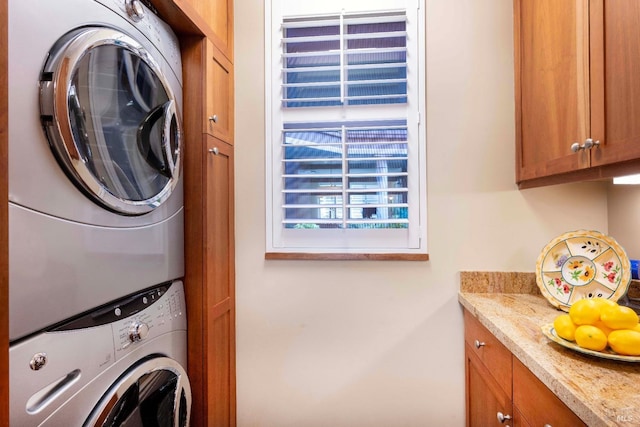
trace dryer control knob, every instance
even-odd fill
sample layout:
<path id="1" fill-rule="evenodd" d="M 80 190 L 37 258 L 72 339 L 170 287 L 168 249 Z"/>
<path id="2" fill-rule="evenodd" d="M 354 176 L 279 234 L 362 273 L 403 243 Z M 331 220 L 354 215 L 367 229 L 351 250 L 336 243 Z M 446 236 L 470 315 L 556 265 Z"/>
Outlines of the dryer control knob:
<path id="1" fill-rule="evenodd" d="M 143 7 L 139 0 L 126 0 L 126 10 L 128 15 L 134 22 L 138 22 L 142 20 L 145 12 Z"/>
<path id="2" fill-rule="evenodd" d="M 144 340 L 148 336 L 149 328 L 146 323 L 142 322 L 135 321 L 130 325 L 129 330 L 129 340 L 133 343 Z"/>

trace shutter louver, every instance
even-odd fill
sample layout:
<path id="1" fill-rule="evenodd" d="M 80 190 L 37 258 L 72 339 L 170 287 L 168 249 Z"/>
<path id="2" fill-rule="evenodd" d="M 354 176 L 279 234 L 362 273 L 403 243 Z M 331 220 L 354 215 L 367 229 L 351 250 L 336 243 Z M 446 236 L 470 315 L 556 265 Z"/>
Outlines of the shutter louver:
<path id="1" fill-rule="evenodd" d="M 283 191 L 284 227 L 289 228 L 406 228 L 408 224 L 408 148 L 406 119 L 382 121 L 285 124 L 283 131 Z"/>
<path id="2" fill-rule="evenodd" d="M 399 104 L 407 102 L 407 47 L 406 14 L 402 12 L 371 15 L 352 15 L 334 16 L 323 19 L 291 19 L 283 21 L 282 86 L 282 104 L 285 108 L 385 104 Z"/>

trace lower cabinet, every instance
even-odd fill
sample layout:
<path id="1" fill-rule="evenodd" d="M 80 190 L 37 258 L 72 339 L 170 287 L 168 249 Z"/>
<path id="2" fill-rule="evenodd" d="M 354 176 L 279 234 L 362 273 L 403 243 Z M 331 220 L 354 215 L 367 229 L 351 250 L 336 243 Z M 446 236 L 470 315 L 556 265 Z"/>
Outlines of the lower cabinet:
<path id="1" fill-rule="evenodd" d="M 469 313 L 464 311 L 465 331 L 465 368 L 466 390 L 466 426 L 486 427 L 495 426 L 525 427 L 529 426 L 578 427 L 586 425 L 518 359 Z"/>

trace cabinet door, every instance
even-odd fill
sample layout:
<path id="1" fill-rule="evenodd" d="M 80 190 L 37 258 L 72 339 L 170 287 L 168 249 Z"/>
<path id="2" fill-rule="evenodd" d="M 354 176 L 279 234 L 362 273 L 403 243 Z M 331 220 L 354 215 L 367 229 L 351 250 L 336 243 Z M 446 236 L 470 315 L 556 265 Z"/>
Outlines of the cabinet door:
<path id="1" fill-rule="evenodd" d="M 512 355 L 510 351 L 488 330 L 471 314 L 465 310 L 464 315 L 465 337 L 465 341 L 469 349 L 486 367 L 497 383 L 508 396 L 512 396 Z"/>
<path id="2" fill-rule="evenodd" d="M 218 52 L 210 40 L 208 39 L 206 49 L 206 81 L 205 86 L 206 96 L 205 103 L 204 132 L 216 137 L 228 143 L 232 143 L 233 139 L 233 81 L 232 64 L 223 56 Z"/>
<path id="3" fill-rule="evenodd" d="M 184 0 L 190 4 L 210 28 L 211 32 L 207 34 L 208 38 L 213 36 L 213 41 L 216 46 L 225 53 L 227 57 L 232 58 L 233 48 L 233 0 Z"/>
<path id="4" fill-rule="evenodd" d="M 591 150 L 591 159 L 592 167 L 640 158 L 640 72 L 640 2 L 636 0 L 590 0 L 591 22 L 591 64 L 592 86 L 592 139 L 600 141 L 600 147 Z"/>
<path id="5" fill-rule="evenodd" d="M 465 359 L 466 395 L 466 423 L 467 427 L 475 427 L 506 426 L 511 424 L 512 411 L 513 407 L 510 398 L 499 385 L 479 358 L 474 353 L 469 344 L 465 344 Z M 502 414 L 504 418 L 504 422 L 500 422 L 498 418 L 498 414 Z"/>
<path id="6" fill-rule="evenodd" d="M 574 142 L 583 143 L 590 136 L 589 17 L 589 0 L 514 0 L 516 102 L 517 182 L 553 175 L 590 167 L 589 150 L 581 150 L 577 153 L 572 152 L 571 146 Z"/>
<path id="7" fill-rule="evenodd" d="M 233 232 L 234 228 L 233 171 L 233 147 L 215 138 L 208 136 L 206 146 L 205 185 L 205 243 L 206 283 L 204 299 L 205 303 L 205 316 L 204 323 L 206 347 L 207 386 L 206 399 L 207 422 L 209 426 L 235 426 L 235 306 L 234 247 Z"/>
<path id="8" fill-rule="evenodd" d="M 520 425 L 540 426 L 547 425 L 557 427 L 574 427 L 587 426 L 526 367 L 514 356 L 513 365 L 513 404 L 517 409 L 526 423 Z"/>

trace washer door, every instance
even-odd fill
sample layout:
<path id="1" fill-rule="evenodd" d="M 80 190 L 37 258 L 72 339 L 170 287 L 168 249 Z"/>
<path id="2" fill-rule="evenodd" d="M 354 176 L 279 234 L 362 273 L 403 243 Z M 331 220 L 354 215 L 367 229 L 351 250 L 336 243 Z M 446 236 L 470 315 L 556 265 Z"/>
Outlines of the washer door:
<path id="1" fill-rule="evenodd" d="M 128 372 L 115 384 L 106 393 L 92 412 L 91 417 L 85 422 L 84 427 L 92 427 L 96 426 L 105 427 L 185 427 L 189 425 L 191 401 L 190 385 L 186 373 L 182 367 L 172 359 L 164 357 L 158 357 L 142 363 Z"/>
<path id="2" fill-rule="evenodd" d="M 141 44 L 122 32 L 107 27 L 87 27 L 74 30 L 61 38 L 51 49 L 43 70 L 40 85 L 40 100 L 41 118 L 51 147 L 58 161 L 77 187 L 93 200 L 105 208 L 124 215 L 142 215 L 153 210 L 169 197 L 179 178 L 180 172 L 181 133 L 180 116 L 174 95 L 158 64 Z"/>

